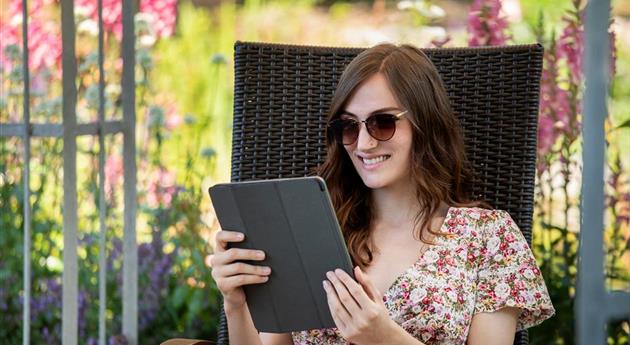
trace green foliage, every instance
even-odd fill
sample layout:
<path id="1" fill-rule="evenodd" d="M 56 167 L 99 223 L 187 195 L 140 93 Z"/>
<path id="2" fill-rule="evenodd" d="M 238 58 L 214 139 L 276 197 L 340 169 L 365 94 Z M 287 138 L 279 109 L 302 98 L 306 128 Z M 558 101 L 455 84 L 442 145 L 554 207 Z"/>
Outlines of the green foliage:
<path id="1" fill-rule="evenodd" d="M 231 122 L 233 89 L 232 58 L 236 9 L 232 4 L 222 5 L 212 13 L 199 9 L 195 9 L 189 2 L 180 5 L 178 34 L 169 40 L 160 42 L 154 51 L 157 58 L 156 66 L 152 73 L 152 82 L 156 90 L 166 95 L 176 103 L 180 114 L 185 114 L 187 125 L 172 132 L 168 141 L 163 146 L 162 163 L 167 166 L 178 167 L 181 178 L 192 187 L 199 188 L 203 177 L 208 176 L 222 181 L 229 180 L 230 149 L 231 145 Z M 213 159 L 204 161 L 198 160 L 193 162 L 192 157 L 180 154 L 183 149 L 195 156 L 206 152 L 210 149 L 217 153 Z M 193 61 L 196 63 L 182 63 L 182 61 Z"/>

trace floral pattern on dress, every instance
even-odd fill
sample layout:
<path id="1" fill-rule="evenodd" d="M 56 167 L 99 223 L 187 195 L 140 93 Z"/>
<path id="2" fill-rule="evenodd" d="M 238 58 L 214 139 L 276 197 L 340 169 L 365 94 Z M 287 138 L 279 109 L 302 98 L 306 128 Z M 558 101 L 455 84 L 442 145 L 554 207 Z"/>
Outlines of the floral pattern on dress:
<path id="1" fill-rule="evenodd" d="M 392 319 L 417 339 L 429 345 L 465 344 L 472 318 L 476 313 L 493 312 L 504 307 L 516 307 L 522 309 L 517 324 L 518 331 L 533 326 L 552 316 L 555 312 L 540 271 L 533 255 L 523 235 L 507 212 L 499 210 L 489 210 L 478 208 L 460 208 L 450 207 L 440 230 L 443 235 L 435 238 L 435 244 L 421 254 L 418 260 L 400 275 L 383 295 L 383 300 Z M 292 332 L 294 344 L 304 345 L 311 344 L 347 344 L 336 328 Z"/>

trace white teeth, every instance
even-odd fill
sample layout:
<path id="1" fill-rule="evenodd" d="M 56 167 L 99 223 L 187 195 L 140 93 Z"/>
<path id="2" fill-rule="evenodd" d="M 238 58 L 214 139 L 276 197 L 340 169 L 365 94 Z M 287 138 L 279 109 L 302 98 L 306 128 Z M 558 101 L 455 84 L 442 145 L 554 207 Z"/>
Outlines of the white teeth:
<path id="1" fill-rule="evenodd" d="M 389 158 L 389 156 L 381 156 L 370 159 L 363 159 L 364 164 L 368 165 L 372 165 L 383 161 Z"/>

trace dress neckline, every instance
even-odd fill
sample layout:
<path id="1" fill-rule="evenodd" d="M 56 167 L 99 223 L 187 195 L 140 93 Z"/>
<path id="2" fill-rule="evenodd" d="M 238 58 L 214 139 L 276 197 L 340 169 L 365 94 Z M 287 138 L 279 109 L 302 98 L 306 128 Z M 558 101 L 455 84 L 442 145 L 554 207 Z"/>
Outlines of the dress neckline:
<path id="1" fill-rule="evenodd" d="M 434 245 L 428 245 L 420 254 L 417 260 L 413 262 L 410 266 L 400 273 L 388 288 L 384 291 L 383 296 L 388 296 L 393 289 L 399 284 L 400 280 L 406 276 L 411 271 L 423 260 L 426 253 L 433 250 L 438 246 Z M 441 225 L 439 229 L 439 233 L 444 233 L 445 227 L 447 226 L 447 222 L 451 216 L 451 211 L 453 207 L 449 205 L 447 212 Z M 439 236 L 435 237 L 435 242 L 439 241 Z"/>

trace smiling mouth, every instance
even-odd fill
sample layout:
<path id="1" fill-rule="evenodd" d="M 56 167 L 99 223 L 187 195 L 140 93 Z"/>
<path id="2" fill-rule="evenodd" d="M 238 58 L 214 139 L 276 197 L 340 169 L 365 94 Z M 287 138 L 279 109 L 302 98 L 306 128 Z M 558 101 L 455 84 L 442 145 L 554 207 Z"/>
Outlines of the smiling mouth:
<path id="1" fill-rule="evenodd" d="M 390 158 L 392 156 L 390 155 L 383 155 L 370 159 L 365 159 L 361 157 L 359 157 L 362 162 L 366 165 L 373 165 L 384 161 Z"/>

